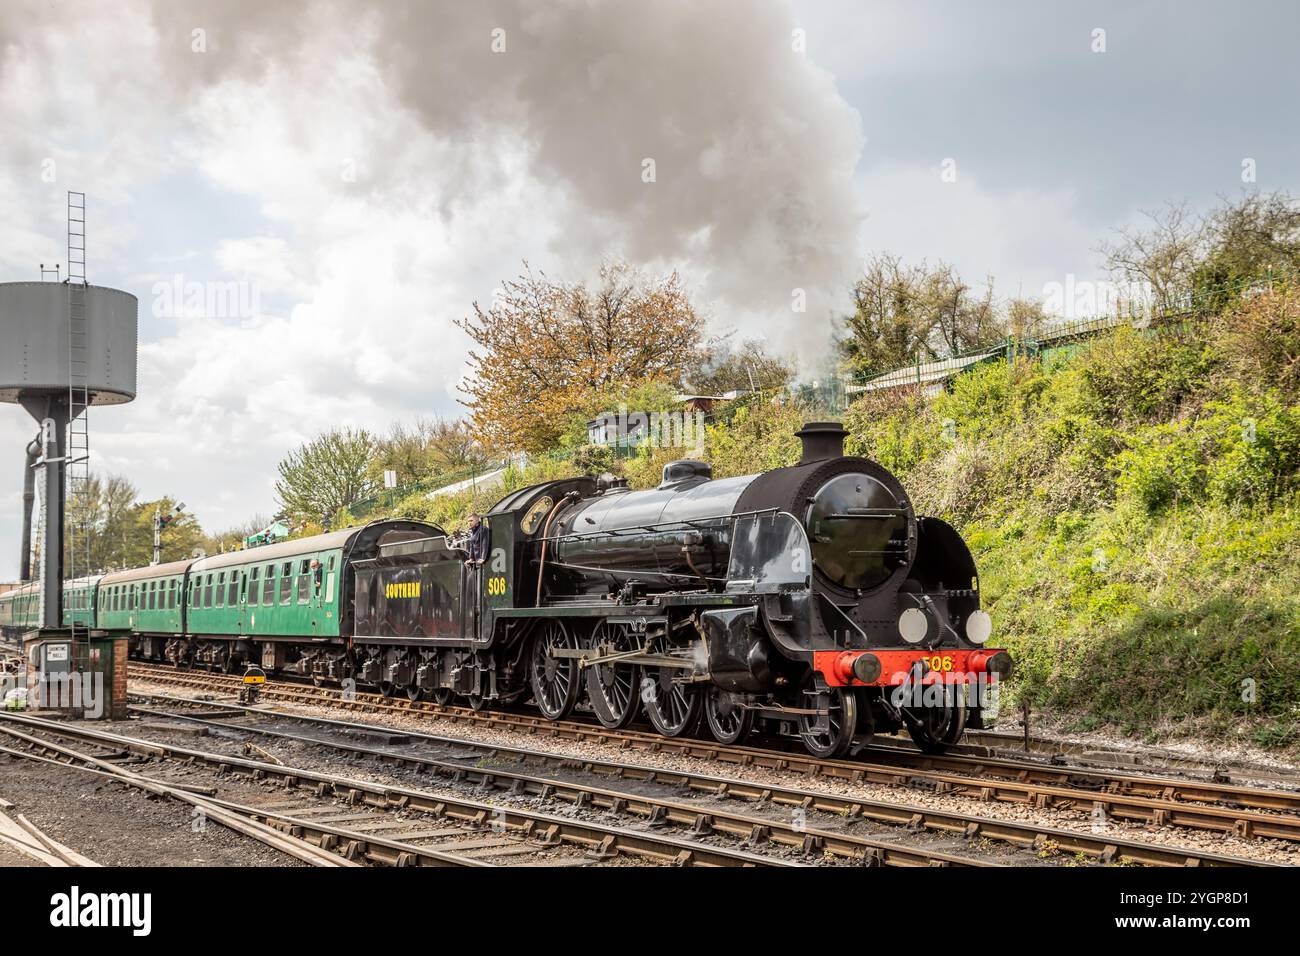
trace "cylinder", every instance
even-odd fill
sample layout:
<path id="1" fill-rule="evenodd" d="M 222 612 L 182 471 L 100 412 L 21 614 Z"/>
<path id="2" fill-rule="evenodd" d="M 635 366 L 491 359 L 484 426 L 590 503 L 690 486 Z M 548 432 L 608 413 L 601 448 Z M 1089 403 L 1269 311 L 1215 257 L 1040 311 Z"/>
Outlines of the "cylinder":
<path id="1" fill-rule="evenodd" d="M 70 317 L 69 284 L 48 282 L 0 282 L 0 340 L 6 344 L 0 352 L 0 401 L 15 402 L 21 397 L 69 390 Z M 138 302 L 135 296 L 119 290 L 96 286 L 84 287 L 85 339 L 83 351 L 85 360 L 84 377 L 92 405 L 116 404 L 131 401 L 136 395 Z"/>
<path id="2" fill-rule="evenodd" d="M 31 531 L 35 494 L 35 473 L 36 463 L 40 456 L 41 449 L 39 440 L 34 440 L 27 446 L 23 480 L 23 519 L 21 534 L 20 579 L 24 582 L 31 580 Z"/>

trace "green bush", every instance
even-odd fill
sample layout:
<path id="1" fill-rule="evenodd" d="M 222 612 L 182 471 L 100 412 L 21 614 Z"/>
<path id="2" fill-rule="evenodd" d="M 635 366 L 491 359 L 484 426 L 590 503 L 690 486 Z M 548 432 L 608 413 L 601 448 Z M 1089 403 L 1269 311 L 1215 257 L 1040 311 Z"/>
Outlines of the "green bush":
<path id="1" fill-rule="evenodd" d="M 903 479 L 919 511 L 954 520 L 976 556 L 984 596 L 1002 643 L 1011 649 L 1019 669 L 1009 688 L 1011 702 L 1023 697 L 1095 727 L 1107 723 L 1147 736 L 1201 728 L 1270 746 L 1294 746 L 1300 736 L 1300 409 L 1285 392 L 1239 375 L 1242 323 L 1232 326 L 1234 366 L 1214 324 L 1159 331 L 1123 329 L 1041 363 L 993 361 L 957 376 L 949 390 L 929 400 L 915 393 L 868 396 L 847 411 L 851 449 L 879 460 Z"/>

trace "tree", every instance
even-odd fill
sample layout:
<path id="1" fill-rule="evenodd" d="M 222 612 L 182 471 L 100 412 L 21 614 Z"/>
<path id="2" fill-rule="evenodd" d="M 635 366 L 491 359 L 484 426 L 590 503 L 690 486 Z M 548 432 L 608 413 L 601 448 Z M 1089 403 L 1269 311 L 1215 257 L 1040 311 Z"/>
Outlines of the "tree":
<path id="1" fill-rule="evenodd" d="M 784 387 L 794 376 L 794 368 L 783 360 L 768 354 L 761 340 L 752 339 L 733 347 L 724 341 L 713 342 L 702 351 L 697 365 L 689 374 L 687 388 L 699 394 L 720 395 L 729 391 L 766 390 Z"/>
<path id="2" fill-rule="evenodd" d="M 290 453 L 277 465 L 280 477 L 274 488 L 284 512 L 295 519 L 319 521 L 351 503 L 375 493 L 380 484 L 374 480 L 369 466 L 376 447 L 376 440 L 367 430 L 333 429 L 321 435 Z"/>
<path id="3" fill-rule="evenodd" d="M 913 266 L 904 265 L 899 257 L 883 254 L 869 258 L 864 276 L 854 285 L 854 314 L 843 318 L 837 344 L 843 361 L 852 371 L 873 376 L 915 361 L 944 358 L 994 343 L 1006 333 L 994 304 L 992 280 L 988 280 L 983 291 L 976 295 L 951 266 L 941 262 L 931 268 L 925 261 Z"/>
<path id="4" fill-rule="evenodd" d="M 177 502 L 170 495 L 154 501 L 138 501 L 136 487 L 124 477 L 112 475 L 102 477 L 93 473 L 88 478 L 85 495 L 70 501 L 65 528 L 65 567 L 72 572 L 71 539 L 74 531 L 87 545 L 89 553 L 88 565 L 83 554 L 75 558 L 77 574 L 115 570 L 144 566 L 152 561 L 153 519 L 156 508 L 164 514 L 172 514 Z M 206 547 L 206 538 L 196 518 L 186 511 L 168 521 L 162 533 L 162 561 L 172 561 L 191 556 L 195 550 Z"/>
<path id="5" fill-rule="evenodd" d="M 1186 203 L 1168 203 L 1163 210 L 1142 213 L 1150 224 L 1144 228 L 1126 228 L 1117 230 L 1118 239 L 1100 244 L 1098 249 L 1113 277 L 1135 290 L 1142 289 L 1141 295 L 1131 294 L 1131 298 L 1147 299 L 1158 312 L 1174 311 L 1184 304 L 1193 274 L 1204 256 L 1206 231 L 1204 222 L 1189 211 Z"/>
<path id="6" fill-rule="evenodd" d="M 372 475 L 381 478 L 385 470 L 395 471 L 399 485 L 487 465 L 488 457 L 477 441 L 472 427 L 467 421 L 436 418 L 419 418 L 412 424 L 394 423 L 386 437 L 377 440 L 371 467 Z"/>
<path id="7" fill-rule="evenodd" d="M 1226 200 L 1205 219 L 1205 231 L 1208 248 L 1192 279 L 1195 292 L 1210 310 L 1217 311 L 1230 299 L 1240 294 L 1244 283 L 1271 273 L 1293 273 L 1300 268 L 1300 208 L 1288 194 L 1276 192 L 1268 194 L 1249 194 L 1234 203 Z"/>
<path id="8" fill-rule="evenodd" d="M 1143 229 L 1119 229 L 1117 239 L 1099 247 L 1114 277 L 1149 290 L 1149 299 L 1157 312 L 1176 312 L 1195 305 L 1209 311 L 1218 311 L 1242 292 L 1246 281 L 1268 273 L 1300 270 L 1300 209 L 1288 193 L 1249 193 L 1234 201 L 1223 198 L 1219 207 L 1201 216 L 1189 211 L 1186 203 L 1169 203 L 1162 211 L 1143 213 L 1151 225 Z"/>
<path id="9" fill-rule="evenodd" d="M 1020 297 L 1009 300 L 1006 304 L 1004 312 L 1006 333 L 1022 339 L 1034 339 L 1039 337 L 1046 329 L 1050 319 L 1041 300 Z"/>
<path id="10" fill-rule="evenodd" d="M 506 282 L 490 309 L 473 304 L 473 315 L 458 323 L 478 346 L 470 352 L 472 376 L 464 387 L 477 439 L 492 449 L 537 452 L 552 446 L 564 430 L 564 417 L 593 393 L 648 380 L 679 381 L 682 373 L 696 361 L 705 323 L 692 306 L 678 273 L 650 279 L 626 263 L 616 261 L 603 264 L 597 289 L 591 290 L 581 283 L 566 285 L 526 269 L 519 277 Z"/>
<path id="11" fill-rule="evenodd" d="M 922 344 L 932 359 L 949 357 L 994 343 L 1005 335 L 1005 331 L 998 318 L 994 305 L 992 278 L 987 279 L 983 292 L 976 294 L 957 274 L 951 266 L 940 263 L 935 269 L 926 274 L 921 297 L 922 317 L 929 328 Z"/>

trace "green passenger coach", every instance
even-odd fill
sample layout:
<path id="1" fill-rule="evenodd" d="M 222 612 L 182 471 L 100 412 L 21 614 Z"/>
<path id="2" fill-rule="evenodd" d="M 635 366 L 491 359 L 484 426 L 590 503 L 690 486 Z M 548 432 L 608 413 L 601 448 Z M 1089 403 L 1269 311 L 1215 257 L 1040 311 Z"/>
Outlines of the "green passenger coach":
<path id="1" fill-rule="evenodd" d="M 156 645 L 160 652 L 168 640 L 184 632 L 183 588 L 186 572 L 191 562 L 181 561 L 107 574 L 99 580 L 97 627 L 110 631 L 127 631 L 142 638 L 146 646 Z"/>
<path id="2" fill-rule="evenodd" d="M 0 595 L 0 634 L 13 638 L 40 625 L 40 592 L 39 587 L 35 582 L 22 585 Z"/>
<path id="3" fill-rule="evenodd" d="M 189 565 L 186 588 L 185 659 L 231 670 L 251 661 L 276 670 L 295 663 L 302 669 L 322 651 L 319 647 L 304 654 L 304 641 L 330 645 L 332 658 L 342 656 L 341 638 L 350 637 L 351 614 L 349 557 L 374 550 L 380 537 L 397 532 L 419 535 L 430 533 L 430 527 L 416 522 L 387 521 L 359 528 L 353 528 L 204 558 Z"/>

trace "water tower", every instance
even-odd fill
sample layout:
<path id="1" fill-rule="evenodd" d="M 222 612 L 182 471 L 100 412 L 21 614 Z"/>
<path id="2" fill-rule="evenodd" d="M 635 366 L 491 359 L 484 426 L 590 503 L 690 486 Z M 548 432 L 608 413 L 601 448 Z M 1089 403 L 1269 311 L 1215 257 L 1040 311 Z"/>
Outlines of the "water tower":
<path id="1" fill-rule="evenodd" d="M 32 491 L 38 480 L 43 491 L 41 559 L 42 628 L 61 626 L 62 580 L 91 572 L 85 530 L 73 526 L 65 556 L 64 541 L 65 514 L 70 499 L 74 504 L 88 491 L 89 407 L 130 402 L 136 393 L 138 303 L 136 297 L 120 290 L 89 285 L 85 269 L 85 195 L 68 193 L 68 270 L 63 281 L 0 282 L 0 401 L 19 404 L 40 424 L 36 439 L 29 445 L 25 479 L 22 569 L 24 581 L 30 578 L 30 538 Z"/>

